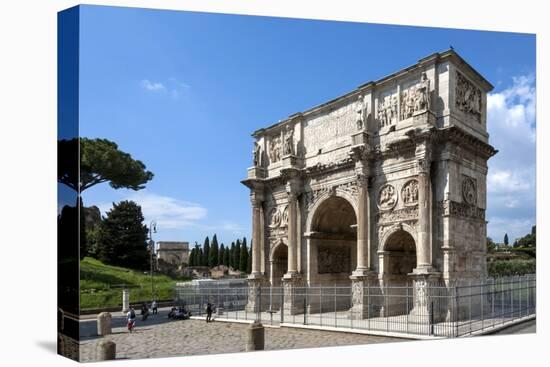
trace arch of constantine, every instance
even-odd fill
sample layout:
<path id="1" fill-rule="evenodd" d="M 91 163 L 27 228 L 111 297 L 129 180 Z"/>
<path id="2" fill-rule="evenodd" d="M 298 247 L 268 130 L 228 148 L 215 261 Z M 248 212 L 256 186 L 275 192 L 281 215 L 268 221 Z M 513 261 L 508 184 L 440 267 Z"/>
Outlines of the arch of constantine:
<path id="1" fill-rule="evenodd" d="M 254 163 L 243 183 L 250 188 L 252 208 L 253 252 L 252 272 L 249 278 L 250 292 L 261 285 L 282 286 L 285 294 L 284 308 L 292 312 L 296 307 L 291 296 L 295 287 L 329 284 L 352 286 L 352 309 L 363 318 L 368 307 L 362 294 L 365 285 L 414 284 L 417 294 L 422 294 L 422 287 L 431 284 L 453 285 L 486 278 L 486 192 L 487 160 L 497 152 L 488 142 L 486 96 L 493 86 L 452 50 L 424 57 L 414 65 L 374 82 L 367 83 L 344 95 L 255 132 Z M 254 297 L 249 298 L 249 307 L 254 307 Z"/>

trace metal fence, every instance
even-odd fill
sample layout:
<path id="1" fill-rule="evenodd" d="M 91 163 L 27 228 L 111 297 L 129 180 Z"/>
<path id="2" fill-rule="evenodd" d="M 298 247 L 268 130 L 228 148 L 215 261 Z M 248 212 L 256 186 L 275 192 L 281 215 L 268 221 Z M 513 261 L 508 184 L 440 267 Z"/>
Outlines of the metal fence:
<path id="1" fill-rule="evenodd" d="M 176 302 L 191 311 L 193 315 L 204 315 L 207 303 L 212 303 L 214 310 L 214 318 L 233 320 L 258 320 L 265 324 L 278 325 L 282 323 L 301 325 L 310 325 L 328 328 L 338 328 L 357 329 L 414 336 L 427 335 L 449 337 L 465 336 L 533 315 L 536 310 L 536 279 L 534 275 L 489 279 L 481 283 L 471 283 L 449 286 L 444 285 L 392 284 L 363 286 L 362 292 L 353 291 L 352 286 L 297 286 L 290 288 L 265 286 L 256 288 L 244 287 L 176 287 Z"/>

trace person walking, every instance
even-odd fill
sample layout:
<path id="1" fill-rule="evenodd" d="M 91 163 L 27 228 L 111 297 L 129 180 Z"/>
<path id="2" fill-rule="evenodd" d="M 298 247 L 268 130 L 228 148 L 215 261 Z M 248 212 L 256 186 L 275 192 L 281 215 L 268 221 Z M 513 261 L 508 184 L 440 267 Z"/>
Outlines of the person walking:
<path id="1" fill-rule="evenodd" d="M 134 329 L 135 325 L 136 314 L 134 308 L 130 306 L 129 310 L 127 314 L 127 326 L 130 333 L 132 333 L 133 329 Z"/>
<path id="2" fill-rule="evenodd" d="M 153 299 L 151 307 L 152 309 L 152 314 L 158 314 L 158 305 L 155 299 L 154 301 Z"/>
<path id="3" fill-rule="evenodd" d="M 206 320 L 207 323 L 213 321 L 211 320 L 212 314 L 212 305 L 211 303 L 207 303 L 206 311 L 207 315 Z"/>
<path id="4" fill-rule="evenodd" d="M 143 303 L 141 310 L 142 319 L 140 320 L 144 321 L 147 320 L 147 319 L 149 315 L 149 310 L 146 304 L 147 303 Z"/>

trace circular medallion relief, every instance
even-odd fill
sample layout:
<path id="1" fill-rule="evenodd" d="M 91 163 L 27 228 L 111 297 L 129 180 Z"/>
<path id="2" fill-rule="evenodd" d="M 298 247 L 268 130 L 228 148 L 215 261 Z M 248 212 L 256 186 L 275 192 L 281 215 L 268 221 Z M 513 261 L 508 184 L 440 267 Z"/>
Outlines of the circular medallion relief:
<path id="1" fill-rule="evenodd" d="M 463 181 L 462 186 L 462 192 L 464 201 L 468 204 L 472 205 L 476 205 L 477 203 L 477 194 L 475 181 L 471 178 L 470 177 L 466 177 Z"/>
<path id="2" fill-rule="evenodd" d="M 269 217 L 268 215 L 269 221 L 269 227 L 272 228 L 278 227 L 281 223 L 281 214 L 279 210 L 275 206 L 269 213 Z"/>
<path id="3" fill-rule="evenodd" d="M 401 191 L 401 197 L 403 201 L 404 205 L 409 206 L 416 205 L 418 202 L 418 180 L 417 182 L 416 178 L 405 183 Z"/>
<path id="4" fill-rule="evenodd" d="M 396 206 L 397 200 L 397 193 L 395 187 L 389 184 L 385 184 L 387 185 L 382 186 L 379 192 L 378 199 L 378 205 L 379 209 L 384 210 L 389 210 Z"/>

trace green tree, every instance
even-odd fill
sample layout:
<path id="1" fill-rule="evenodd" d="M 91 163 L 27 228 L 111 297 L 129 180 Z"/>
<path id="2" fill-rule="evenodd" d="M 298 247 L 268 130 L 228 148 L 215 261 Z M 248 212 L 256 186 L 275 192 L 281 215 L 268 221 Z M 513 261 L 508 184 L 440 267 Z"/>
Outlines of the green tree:
<path id="1" fill-rule="evenodd" d="M 196 265 L 194 265 L 195 257 L 195 252 L 196 252 L 195 248 L 192 248 L 192 249 L 189 256 L 189 266 L 191 267 Z"/>
<path id="2" fill-rule="evenodd" d="M 236 269 L 235 264 L 235 244 L 233 241 L 231 244 L 229 255 L 229 266 L 234 269 Z"/>
<path id="3" fill-rule="evenodd" d="M 504 236 L 504 241 L 503 241 L 506 246 L 510 245 L 509 244 L 509 240 L 508 235 L 506 232 Z"/>
<path id="4" fill-rule="evenodd" d="M 489 237 L 487 237 L 486 240 L 487 252 L 490 253 L 494 252 L 495 248 L 496 250 L 496 245 L 493 240 Z"/>
<path id="5" fill-rule="evenodd" d="M 202 246 L 199 250 L 198 256 L 199 266 L 204 266 L 204 252 Z"/>
<path id="6" fill-rule="evenodd" d="M 216 234 L 214 234 L 208 256 L 209 261 L 208 262 L 208 266 L 211 268 L 217 266 L 218 264 L 219 247 Z"/>
<path id="7" fill-rule="evenodd" d="M 204 241 L 202 248 L 203 248 L 203 254 L 202 259 L 201 266 L 208 266 L 209 262 L 210 242 L 209 237 L 207 236 Z"/>
<path id="8" fill-rule="evenodd" d="M 229 267 L 230 265 L 230 255 L 231 251 L 230 246 L 227 246 L 224 252 L 223 259 L 223 264 Z"/>
<path id="9" fill-rule="evenodd" d="M 237 239 L 236 242 L 234 256 L 233 263 L 234 261 L 234 268 L 235 270 L 239 270 L 240 268 L 240 263 L 241 247 L 241 243 L 239 239 Z"/>
<path id="10" fill-rule="evenodd" d="M 132 201 L 123 201 L 117 204 L 113 203 L 113 208 L 109 211 L 99 227 L 98 238 L 98 259 L 107 264 L 125 267 L 135 269 L 144 270 L 148 268 L 150 256 L 147 243 L 147 237 L 148 229 L 143 223 L 144 218 L 140 206 Z"/>
<path id="11" fill-rule="evenodd" d="M 224 265 L 225 247 L 223 243 L 222 243 L 220 247 L 218 259 L 218 264 L 216 265 Z"/>
<path id="12" fill-rule="evenodd" d="M 200 266 L 201 256 L 200 252 L 200 248 L 197 242 L 195 242 L 194 251 L 195 249 L 194 260 L 194 266 Z"/>
<path id="13" fill-rule="evenodd" d="M 242 242 L 239 260 L 239 270 L 243 272 L 247 272 L 248 260 L 248 249 L 246 245 L 246 242 Z"/>
<path id="14" fill-rule="evenodd" d="M 247 268 L 246 273 L 249 274 L 251 273 L 252 265 L 252 240 L 251 243 L 248 253 L 248 257 Z"/>

